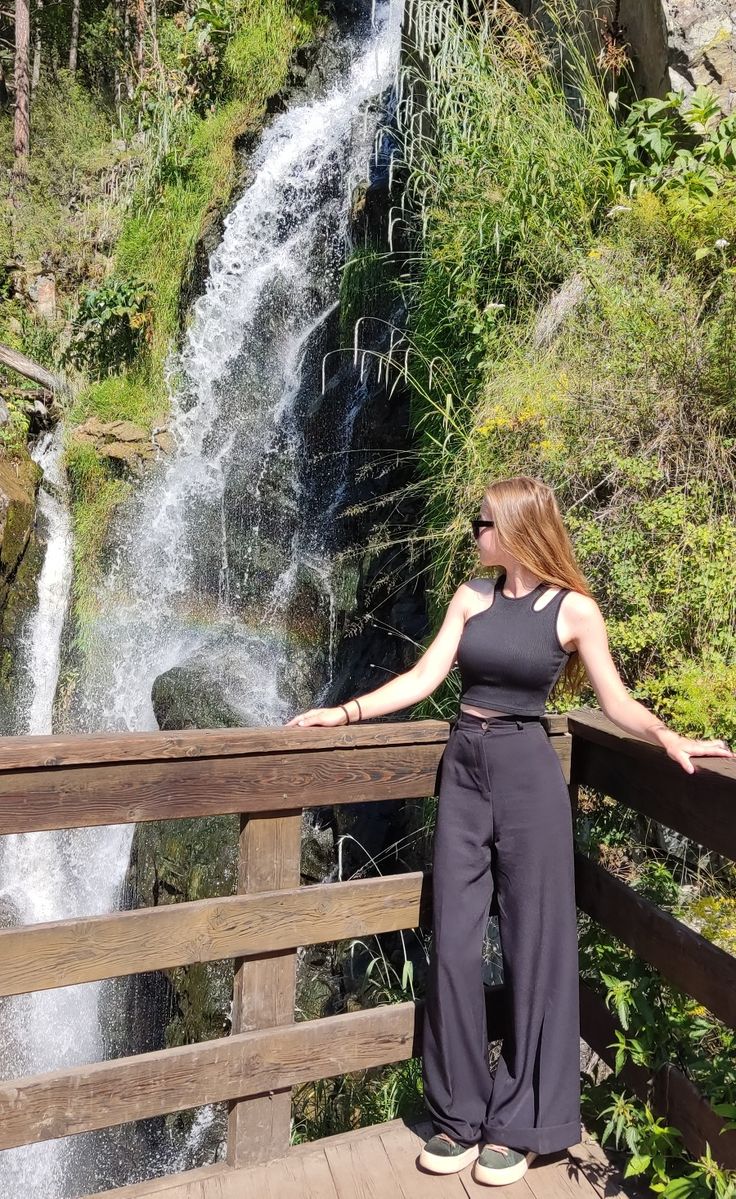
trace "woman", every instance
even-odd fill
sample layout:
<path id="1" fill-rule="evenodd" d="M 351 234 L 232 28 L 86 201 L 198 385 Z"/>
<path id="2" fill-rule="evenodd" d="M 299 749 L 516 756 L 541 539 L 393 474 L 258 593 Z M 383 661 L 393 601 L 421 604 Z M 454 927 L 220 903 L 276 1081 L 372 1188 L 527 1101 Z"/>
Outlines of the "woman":
<path id="1" fill-rule="evenodd" d="M 586 672 L 604 714 L 626 732 L 659 745 L 688 773 L 694 773 L 691 756 L 736 757 L 724 740 L 693 740 L 671 730 L 628 693 L 610 656 L 604 620 L 579 568 L 552 490 L 540 480 L 522 475 L 489 484 L 473 527 L 481 566 L 503 568 L 497 579 L 474 578 L 456 589 L 437 635 L 414 667 L 374 691 L 335 707 L 305 711 L 289 721 L 287 726 L 336 725 L 380 716 L 409 707 L 431 694 L 458 660 L 462 698 L 440 763 L 437 817 L 433 848 L 433 936 L 428 973 L 423 1036 L 424 1098 L 436 1133 L 423 1147 L 418 1164 L 437 1174 L 459 1171 L 472 1161 L 475 1180 L 495 1186 L 520 1179 L 536 1155 L 558 1151 L 581 1141 L 580 1102 L 578 962 L 571 806 L 563 773 L 540 719 L 551 689 L 562 674 L 575 692 Z M 504 978 L 504 1023 L 502 1049 L 494 1076 L 490 1075 L 481 957 L 489 911 L 498 915 Z"/>

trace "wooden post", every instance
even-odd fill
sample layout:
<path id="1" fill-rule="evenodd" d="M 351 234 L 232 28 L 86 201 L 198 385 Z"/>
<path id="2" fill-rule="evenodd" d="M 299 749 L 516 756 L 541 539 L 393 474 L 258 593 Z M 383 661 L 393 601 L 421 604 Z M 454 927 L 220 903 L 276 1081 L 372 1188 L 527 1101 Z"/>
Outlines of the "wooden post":
<path id="1" fill-rule="evenodd" d="M 576 768 L 581 750 L 580 739 L 573 733 L 568 733 L 571 739 L 568 787 L 571 805 L 573 823 L 575 823 L 578 813 L 579 772 Z"/>
<path id="2" fill-rule="evenodd" d="M 302 809 L 276 815 L 241 816 L 239 852 L 238 892 L 253 892 L 299 886 L 302 814 Z M 289 949 L 259 959 L 239 958 L 235 960 L 232 1031 L 236 1033 L 294 1022 L 297 950 Z M 257 1164 L 285 1155 L 290 1144 L 291 1086 L 234 1102 L 229 1107 L 227 1162 L 235 1168 Z"/>

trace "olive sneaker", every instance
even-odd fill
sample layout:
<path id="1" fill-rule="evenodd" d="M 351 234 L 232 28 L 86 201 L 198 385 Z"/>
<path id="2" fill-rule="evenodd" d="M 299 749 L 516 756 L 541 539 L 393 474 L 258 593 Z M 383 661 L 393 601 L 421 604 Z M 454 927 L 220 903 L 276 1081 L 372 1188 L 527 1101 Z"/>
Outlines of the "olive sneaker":
<path id="1" fill-rule="evenodd" d="M 526 1172 L 529 1164 L 537 1156 L 536 1152 L 519 1150 L 508 1147 L 502 1148 L 485 1144 L 473 1166 L 473 1177 L 477 1182 L 492 1185 L 502 1185 L 518 1181 Z"/>
<path id="2" fill-rule="evenodd" d="M 431 1172 L 439 1174 L 448 1174 L 460 1171 L 476 1159 L 479 1151 L 478 1143 L 468 1147 L 456 1143 L 445 1132 L 433 1136 L 426 1142 L 419 1156 L 419 1165 Z"/>

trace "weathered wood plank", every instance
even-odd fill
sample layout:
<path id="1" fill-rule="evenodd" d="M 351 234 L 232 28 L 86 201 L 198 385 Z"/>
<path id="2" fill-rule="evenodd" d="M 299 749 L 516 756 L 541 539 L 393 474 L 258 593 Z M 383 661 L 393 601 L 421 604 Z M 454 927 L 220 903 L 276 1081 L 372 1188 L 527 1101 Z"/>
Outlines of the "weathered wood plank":
<path id="1" fill-rule="evenodd" d="M 276 754 L 70 767 L 0 773 L 0 834 L 241 812 L 245 814 L 279 813 L 301 807 L 422 797 L 434 793 L 442 742 Z"/>
<path id="2" fill-rule="evenodd" d="M 707 1141 L 715 1158 L 726 1169 L 736 1169 L 736 1130 L 725 1131 L 725 1122 L 715 1111 L 693 1083 L 673 1064 L 667 1063 L 652 1076 L 643 1067 L 627 1062 L 618 1076 L 620 1083 L 651 1103 L 655 1111 L 678 1129 L 689 1152 L 695 1156 L 703 1154 Z M 616 1050 L 609 1047 L 615 1042 L 615 1029 L 621 1027 L 600 997 L 581 979 L 580 988 L 581 1016 L 581 1036 L 607 1065 L 613 1068 Z"/>
<path id="3" fill-rule="evenodd" d="M 160 1196 L 164 1199 L 201 1199 L 201 1196 L 212 1194 L 207 1189 L 207 1184 L 213 1184 L 222 1178 L 224 1171 L 223 1163 L 217 1163 L 175 1174 L 159 1177 L 146 1181 L 115 1188 L 83 1197 L 83 1199 L 156 1199 Z"/>
<path id="4" fill-rule="evenodd" d="M 305 728 L 273 726 L 233 729 L 213 729 L 141 732 L 102 732 L 80 735 L 32 735 L 0 737 L 0 770 L 25 769 L 169 759 L 188 759 L 319 750 L 331 748 L 371 747 L 387 745 L 441 743 L 446 741 L 449 729 L 448 721 L 431 719 L 418 720 L 369 721 L 331 728 L 319 726 Z M 568 734 L 566 713 L 553 713 L 542 718 L 549 735 Z"/>
<path id="5" fill-rule="evenodd" d="M 425 1199 L 429 1193 L 437 1199 L 465 1199 L 466 1192 L 456 1176 L 432 1176 L 418 1169 L 416 1160 L 426 1135 L 419 1135 L 400 1118 L 385 1123 L 362 1127 L 314 1141 L 291 1146 L 284 1157 L 263 1165 L 235 1170 L 222 1163 L 99 1193 L 84 1199 L 176 1199 L 242 1199 L 255 1193 L 258 1199 L 343 1199 L 342 1193 L 338 1196 L 325 1152 L 329 1149 L 365 1144 L 366 1153 L 380 1141 L 388 1151 L 394 1173 L 399 1165 L 401 1189 L 389 1192 L 405 1199 Z"/>
<path id="6" fill-rule="evenodd" d="M 727 1025 L 736 1029 L 736 958 L 653 904 L 606 870 L 575 850 L 576 899 L 578 906 L 621 940 L 677 987 L 695 998 Z"/>
<path id="7" fill-rule="evenodd" d="M 0 770 L 25 769 L 171 759 L 185 759 L 289 753 L 337 748 L 367 748 L 386 745 L 421 744 L 446 741 L 449 727 L 446 721 L 428 719 L 385 722 L 366 722 L 331 728 L 319 726 L 305 728 L 274 726 L 234 729 L 209 729 L 139 732 L 103 732 L 80 735 L 33 735 L 0 737 Z"/>
<path id="8" fill-rule="evenodd" d="M 390 1163 L 394 1184 L 377 1191 L 379 1199 L 386 1199 L 390 1195 L 400 1199 L 465 1199 L 469 1192 L 463 1181 L 471 1175 L 470 1167 L 459 1175 L 435 1176 L 417 1168 L 417 1159 L 423 1143 L 433 1133 L 429 1120 L 409 1125 L 399 1118 L 382 1124 L 363 1127 L 315 1141 L 290 1147 L 286 1155 L 267 1164 L 234 1171 L 222 1163 L 97 1194 L 86 1199 L 186 1199 L 349 1199 L 352 1173 L 357 1167 L 375 1179 L 374 1159 L 379 1142 Z M 558 1173 L 565 1169 L 569 1195 L 584 1199 L 594 1193 L 602 1199 L 625 1199 L 618 1174 L 599 1145 L 586 1136 L 583 1141 L 555 1159 L 537 1159 L 523 1180 L 529 1187 L 527 1194 L 544 1199 L 555 1199 L 544 1184 L 550 1169 Z M 336 1188 L 327 1158 L 344 1158 L 344 1150 L 350 1151 L 351 1163 L 338 1170 L 343 1187 Z M 387 1183 L 385 1163 L 380 1164 Z"/>
<path id="9" fill-rule="evenodd" d="M 466 1193 L 457 1174 L 434 1176 L 419 1168 L 417 1161 L 424 1143 L 432 1134 L 431 1127 L 421 1126 L 426 1135 L 419 1135 L 415 1129 L 408 1127 L 391 1127 L 386 1125 L 380 1133 L 380 1139 L 391 1161 L 398 1185 L 398 1192 L 405 1199 L 449 1199 L 465 1199 Z"/>
<path id="10" fill-rule="evenodd" d="M 627 734 L 601 713 L 591 710 L 572 710 L 566 715 L 572 735 L 571 780 L 600 791 L 692 839 L 697 843 L 736 860 L 736 822 L 733 817 L 736 788 L 736 760 L 702 756 L 693 759 L 694 773 L 689 774 L 669 757 L 663 748 Z"/>
<path id="11" fill-rule="evenodd" d="M 578 1189 L 581 1199 L 591 1192 L 600 1199 L 630 1199 L 631 1195 L 636 1193 L 636 1179 L 628 1180 L 624 1188 L 622 1174 L 608 1158 L 602 1147 L 586 1131 L 582 1141 L 566 1150 L 566 1159 L 569 1176 Z"/>
<path id="12" fill-rule="evenodd" d="M 325 1147 L 323 1150 L 339 1199 L 382 1199 L 402 1193 L 389 1158 L 379 1136 L 367 1138 Z"/>
<path id="13" fill-rule="evenodd" d="M 239 1097 L 254 1096 L 284 1087 L 403 1060 L 421 1054 L 422 1001 L 384 1006 L 275 1028 L 255 1030 L 209 1041 L 0 1083 L 0 1149 L 109 1126 Z"/>
<path id="14" fill-rule="evenodd" d="M 302 811 L 298 811 L 281 817 L 242 817 L 239 847 L 238 891 L 259 892 L 276 888 L 299 888 Z M 232 1032 L 237 1033 L 292 1023 L 294 1019 L 296 972 L 296 949 L 290 947 L 255 961 L 240 957 L 235 962 L 232 1020 Z M 252 1165 L 283 1155 L 288 1149 L 290 1137 L 291 1085 L 233 1103 L 228 1114 L 227 1163 L 234 1168 Z"/>
<path id="15" fill-rule="evenodd" d="M 241 755 L 160 757 L 155 760 L 121 760 L 90 765 L 62 765 L 0 771 L 0 834 L 235 813 L 252 814 L 292 810 L 297 805 L 302 807 L 423 797 L 435 793 L 437 770 L 449 727 L 443 722 L 427 721 L 434 727 L 426 732 L 426 740 L 402 738 L 376 746 L 372 740 L 318 750 L 319 733 L 335 736 L 336 730 L 316 727 L 298 735 L 315 734 L 315 748 Z M 568 778 L 570 737 L 549 736 Z M 349 736 L 359 736 L 356 728 Z"/>
<path id="16" fill-rule="evenodd" d="M 234 957 L 269 953 L 350 937 L 428 926 L 431 920 L 431 874 L 413 873 L 259 892 L 127 911 L 110 915 L 40 923 L 17 929 L 0 930 L 0 995 L 10 995 L 136 973 Z"/>

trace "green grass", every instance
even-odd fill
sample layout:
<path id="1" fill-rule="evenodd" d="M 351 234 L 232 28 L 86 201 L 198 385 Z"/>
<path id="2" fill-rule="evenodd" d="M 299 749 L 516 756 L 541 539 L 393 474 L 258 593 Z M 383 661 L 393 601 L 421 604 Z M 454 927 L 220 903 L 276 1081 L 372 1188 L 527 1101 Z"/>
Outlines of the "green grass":
<path id="1" fill-rule="evenodd" d="M 736 707 L 731 682 L 736 651 L 732 565 L 736 549 L 736 378 L 733 371 L 736 304 L 732 258 L 715 243 L 736 244 L 736 181 L 727 178 L 709 202 L 695 205 L 675 189 L 662 196 L 644 192 L 612 206 L 610 152 L 617 143 L 616 126 L 573 22 L 563 31 L 555 4 L 547 35 L 536 35 L 501 3 L 498 16 L 450 24 L 428 61 L 427 140 L 407 139 L 405 154 L 415 212 L 413 247 L 405 263 L 403 287 L 409 310 L 408 364 L 418 481 L 425 500 L 423 528 L 400 537 L 380 524 L 367 552 L 398 545 L 424 555 L 430 621 L 436 626 L 458 581 L 478 573 L 477 556 L 466 526 L 489 480 L 523 473 L 542 478 L 555 488 L 580 564 L 606 617 L 613 658 L 632 693 L 690 735 L 732 736 Z M 539 312 L 556 290 L 576 276 L 583 295 L 547 342 L 537 342 Z M 598 702 L 589 685 L 578 696 L 567 693 L 562 678 L 552 699 L 556 707 Z M 404 91 L 420 107 L 424 81 L 418 76 Z M 443 708 L 455 685 L 450 678 L 434 702 Z M 437 6 L 423 0 L 420 22 Z M 564 87 L 554 64 L 566 61 Z M 406 128 L 418 129 L 409 111 Z"/>

